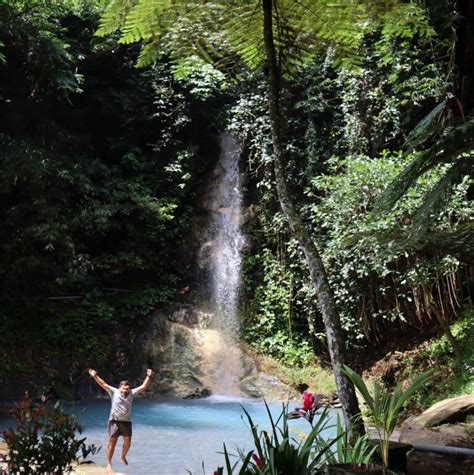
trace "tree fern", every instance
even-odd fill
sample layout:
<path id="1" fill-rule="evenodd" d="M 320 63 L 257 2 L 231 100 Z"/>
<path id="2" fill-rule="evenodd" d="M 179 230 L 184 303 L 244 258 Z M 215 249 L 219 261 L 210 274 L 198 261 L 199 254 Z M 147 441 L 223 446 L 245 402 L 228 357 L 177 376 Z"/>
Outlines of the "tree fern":
<path id="1" fill-rule="evenodd" d="M 262 66 L 265 60 L 261 0 L 235 0 L 231 4 L 226 0 L 217 0 L 210 2 L 203 0 L 110 0 L 102 17 L 97 34 L 103 36 L 119 31 L 121 43 L 143 42 L 137 66 L 148 65 L 164 53 L 173 60 L 177 74 L 183 74 L 180 64 L 189 72 L 190 61 L 185 58 L 197 56 L 225 72 L 232 69 L 231 62 L 243 64 L 254 71 Z M 327 0 L 279 0 L 274 2 L 273 15 L 274 37 L 278 63 L 283 75 L 290 75 L 318 52 L 331 48 L 336 58 L 343 58 L 346 63 L 357 64 L 358 47 L 363 34 L 374 22 L 383 19 L 383 14 L 392 11 L 396 1 L 377 2 L 366 0 L 341 0 L 338 4 Z"/>
<path id="2" fill-rule="evenodd" d="M 99 28 L 96 33 L 99 36 L 105 36 L 114 32 L 122 28 L 126 21 L 128 14 L 137 3 L 138 0 L 112 0 L 108 3 L 107 7 L 101 17 Z"/>

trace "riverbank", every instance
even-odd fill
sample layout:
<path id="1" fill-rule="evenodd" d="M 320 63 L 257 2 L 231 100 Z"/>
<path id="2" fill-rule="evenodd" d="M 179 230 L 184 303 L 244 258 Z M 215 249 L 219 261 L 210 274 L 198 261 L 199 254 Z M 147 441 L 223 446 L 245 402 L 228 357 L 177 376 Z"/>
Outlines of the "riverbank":
<path id="1" fill-rule="evenodd" d="M 79 475 L 103 475 L 107 474 L 110 475 L 110 472 L 107 471 L 105 467 L 102 467 L 93 463 L 87 463 L 83 464 L 75 465 L 72 474 Z M 0 473 L 1 473 L 8 468 L 5 462 L 4 463 L 5 458 L 8 454 L 8 448 L 6 443 L 0 441 Z M 116 475 L 126 475 L 125 473 L 121 472 L 112 472 Z"/>

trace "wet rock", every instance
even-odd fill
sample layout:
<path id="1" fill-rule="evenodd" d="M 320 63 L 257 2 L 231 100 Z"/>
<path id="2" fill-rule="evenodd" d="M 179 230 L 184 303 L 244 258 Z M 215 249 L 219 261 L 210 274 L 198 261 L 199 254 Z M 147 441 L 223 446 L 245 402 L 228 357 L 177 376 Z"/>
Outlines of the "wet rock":
<path id="1" fill-rule="evenodd" d="M 467 395 L 442 401 L 436 404 L 420 415 L 410 418 L 403 424 L 400 435 L 400 442 L 463 447 L 468 448 L 474 448 L 474 422 L 471 420 L 474 415 L 474 395 Z"/>
<path id="2" fill-rule="evenodd" d="M 210 389 L 206 388 L 201 388 L 203 389 L 196 388 L 194 391 L 183 397 L 183 399 L 198 399 L 205 398 L 211 396 L 212 393 Z"/>
<path id="3" fill-rule="evenodd" d="M 250 397 L 265 397 L 268 399 L 285 399 L 288 395 L 288 386 L 281 381 L 278 377 L 264 373 L 262 373 L 248 377 L 242 380 L 240 386 L 242 393 Z"/>
<path id="4" fill-rule="evenodd" d="M 209 397 L 210 397 L 212 393 L 210 389 L 206 388 L 203 388 L 201 391 L 201 396 L 202 398 Z"/>
<path id="5" fill-rule="evenodd" d="M 212 320 L 212 314 L 203 312 L 197 309 L 191 305 L 181 305 L 176 309 L 168 316 L 168 320 L 171 322 L 180 324 L 192 327 L 193 326 L 197 326 L 201 328 L 207 328 Z"/>

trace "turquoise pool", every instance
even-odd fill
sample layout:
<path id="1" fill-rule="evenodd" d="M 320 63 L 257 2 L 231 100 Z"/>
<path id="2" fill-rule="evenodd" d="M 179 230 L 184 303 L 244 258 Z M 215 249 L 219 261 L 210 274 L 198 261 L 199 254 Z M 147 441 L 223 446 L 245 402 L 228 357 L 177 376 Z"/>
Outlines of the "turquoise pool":
<path id="1" fill-rule="evenodd" d="M 136 399 L 133 408 L 133 433 L 132 446 L 128 455 L 129 466 L 125 467 L 119 460 L 121 441 L 114 457 L 114 470 L 133 475 L 178 475 L 192 473 L 193 475 L 212 474 L 218 465 L 224 465 L 224 457 L 217 452 L 222 452 L 224 441 L 230 453 L 236 453 L 237 447 L 249 450 L 253 449 L 252 436 L 243 418 L 242 404 L 260 427 L 268 430 L 270 426 L 264 403 L 260 400 L 239 399 L 215 396 L 206 399 L 198 400 L 164 399 L 156 400 Z M 78 415 L 85 429 L 84 433 L 88 442 L 102 447 L 101 451 L 91 459 L 101 465 L 105 465 L 105 449 L 107 441 L 107 421 L 110 405 L 108 400 L 95 400 L 78 403 L 71 409 Z M 289 425 L 296 438 L 303 432 L 308 432 L 309 424 L 303 420 L 292 420 Z M 277 417 L 281 410 L 281 403 L 269 403 L 273 415 Z M 4 418 L 0 423 L 0 428 L 4 429 L 9 423 Z M 328 429 L 327 437 L 333 436 L 333 429 Z M 291 410 L 297 403 L 290 403 Z M 335 417 L 336 412 L 332 411 L 331 416 Z"/>

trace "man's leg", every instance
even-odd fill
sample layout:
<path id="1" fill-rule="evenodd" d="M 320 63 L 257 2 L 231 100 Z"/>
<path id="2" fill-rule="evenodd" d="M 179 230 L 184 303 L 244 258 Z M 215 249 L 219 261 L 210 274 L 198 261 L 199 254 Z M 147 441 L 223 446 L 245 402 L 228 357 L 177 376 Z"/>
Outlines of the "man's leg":
<path id="1" fill-rule="evenodd" d="M 110 437 L 109 438 L 109 444 L 108 442 L 106 457 L 107 455 L 107 470 L 111 471 L 112 469 L 112 459 L 113 457 L 116 444 L 117 444 L 118 438 L 117 436 L 112 436 Z"/>
<path id="2" fill-rule="evenodd" d="M 127 466 L 128 464 L 128 460 L 127 462 L 126 456 L 130 448 L 131 444 L 131 436 L 123 436 L 123 446 L 121 455 L 121 459 Z"/>

